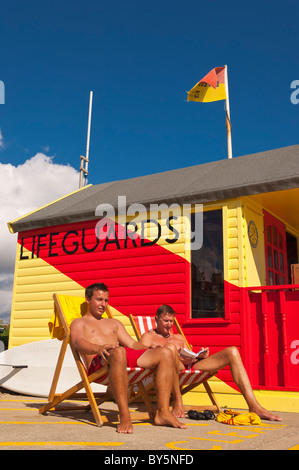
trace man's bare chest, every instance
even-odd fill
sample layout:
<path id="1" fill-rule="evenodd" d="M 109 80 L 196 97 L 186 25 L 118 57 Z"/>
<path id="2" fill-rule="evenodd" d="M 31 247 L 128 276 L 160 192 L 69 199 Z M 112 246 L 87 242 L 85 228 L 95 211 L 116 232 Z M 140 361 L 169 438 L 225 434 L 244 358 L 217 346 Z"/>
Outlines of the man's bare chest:
<path id="1" fill-rule="evenodd" d="M 185 346 L 183 340 L 175 335 L 171 335 L 168 337 L 163 336 L 159 334 L 154 331 L 154 333 L 153 331 L 155 343 L 161 346 L 163 346 L 168 343 L 172 343 L 173 344 L 179 349 Z"/>
<path id="2" fill-rule="evenodd" d="M 117 344 L 117 330 L 112 322 L 106 319 L 101 319 L 101 320 L 90 322 L 85 323 L 85 338 L 94 343 L 101 344 L 110 343 Z"/>

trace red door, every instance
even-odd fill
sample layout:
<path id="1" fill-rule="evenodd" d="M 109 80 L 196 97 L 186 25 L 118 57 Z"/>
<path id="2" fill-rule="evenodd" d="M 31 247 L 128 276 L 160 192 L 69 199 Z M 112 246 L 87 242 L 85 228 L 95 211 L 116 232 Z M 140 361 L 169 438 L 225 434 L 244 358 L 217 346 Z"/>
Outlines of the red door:
<path id="1" fill-rule="evenodd" d="M 266 269 L 266 273 L 267 285 L 283 285 L 288 283 L 287 268 L 286 232 L 284 224 L 266 211 L 264 209 L 264 229 L 265 247 Z"/>

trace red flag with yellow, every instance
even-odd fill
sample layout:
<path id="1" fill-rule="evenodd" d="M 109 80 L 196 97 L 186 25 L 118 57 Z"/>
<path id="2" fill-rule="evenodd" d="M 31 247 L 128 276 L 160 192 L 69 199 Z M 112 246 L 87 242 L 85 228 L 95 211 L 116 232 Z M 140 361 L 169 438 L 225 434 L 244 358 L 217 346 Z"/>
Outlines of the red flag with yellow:
<path id="1" fill-rule="evenodd" d="M 229 102 L 228 82 L 227 75 L 227 67 L 226 65 L 222 67 L 217 67 L 213 69 L 188 92 L 187 101 L 204 102 L 209 102 L 221 100 L 225 100 L 227 136 L 228 158 L 232 158 L 231 129 Z"/>
<path id="2" fill-rule="evenodd" d="M 217 67 L 212 70 L 191 89 L 188 93 L 187 99 L 188 101 L 205 102 L 209 102 L 213 101 L 224 100 L 228 97 L 226 96 L 225 75 L 225 67 Z"/>

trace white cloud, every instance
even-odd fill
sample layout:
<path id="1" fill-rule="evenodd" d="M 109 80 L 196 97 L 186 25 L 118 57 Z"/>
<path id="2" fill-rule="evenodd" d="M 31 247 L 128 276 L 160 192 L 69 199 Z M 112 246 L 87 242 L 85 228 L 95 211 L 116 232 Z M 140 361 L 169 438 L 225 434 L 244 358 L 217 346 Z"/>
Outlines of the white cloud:
<path id="1" fill-rule="evenodd" d="M 0 292 L 1 299 L 0 318 L 4 321 L 9 321 L 11 296 L 16 248 L 16 234 L 12 235 L 8 230 L 7 223 L 58 198 L 63 196 L 77 189 L 79 185 L 79 172 L 70 166 L 54 163 L 54 159 L 42 153 L 38 153 L 33 157 L 29 159 L 22 164 L 17 166 L 10 164 L 0 164 L 0 199 L 1 203 L 0 212 Z M 0 148 L 2 134 L 0 132 Z"/>

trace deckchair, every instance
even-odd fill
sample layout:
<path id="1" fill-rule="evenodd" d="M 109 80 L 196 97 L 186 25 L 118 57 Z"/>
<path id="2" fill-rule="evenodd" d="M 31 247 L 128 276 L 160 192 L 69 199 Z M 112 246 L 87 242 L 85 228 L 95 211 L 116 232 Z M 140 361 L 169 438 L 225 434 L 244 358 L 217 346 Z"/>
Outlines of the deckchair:
<path id="1" fill-rule="evenodd" d="M 96 394 L 93 392 L 90 383 L 96 382 L 106 386 L 109 386 L 109 374 L 107 365 L 89 376 L 79 354 L 71 343 L 70 336 L 70 325 L 71 321 L 84 315 L 87 309 L 87 305 L 84 298 L 72 296 L 58 295 L 54 292 L 53 296 L 54 302 L 54 314 L 49 323 L 50 332 L 52 338 L 56 338 L 62 341 L 61 347 L 48 398 L 48 402 L 39 409 L 39 413 L 42 414 L 50 410 L 69 409 L 75 409 L 70 407 L 57 408 L 57 405 L 66 400 L 68 400 L 84 388 L 89 405 L 85 406 L 75 406 L 76 410 L 80 409 L 89 410 L 91 409 L 97 426 L 102 426 L 104 421 L 97 406 L 107 400 L 107 393 Z M 65 356 L 66 350 L 69 344 L 75 363 L 80 375 L 81 380 L 69 389 L 62 393 L 56 393 L 57 386 Z M 146 406 L 149 415 L 152 416 L 154 411 L 150 400 L 142 382 L 142 381 L 154 371 L 140 368 L 131 368 L 127 368 L 129 386 L 136 384 Z M 108 307 L 107 316 L 110 316 Z"/>
<path id="2" fill-rule="evenodd" d="M 196 387 L 201 384 L 203 385 L 208 395 L 212 405 L 208 406 L 198 406 L 197 409 L 209 409 L 213 411 L 219 412 L 220 408 L 210 386 L 207 381 L 215 374 L 198 370 L 193 370 L 185 369 L 179 373 L 179 382 L 182 396 Z M 156 328 L 155 316 L 137 316 L 129 315 L 129 318 L 137 339 L 139 340 L 143 333 L 150 331 Z M 189 349 L 192 349 L 185 336 L 176 318 L 174 318 L 174 326 L 177 333 L 182 335 Z M 145 389 L 149 390 L 149 384 Z"/>

